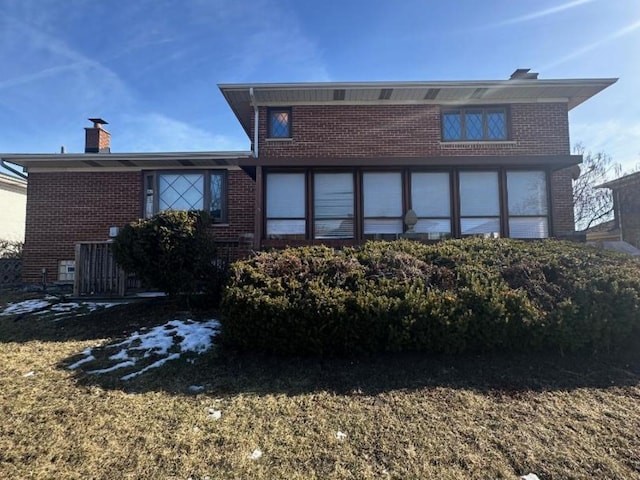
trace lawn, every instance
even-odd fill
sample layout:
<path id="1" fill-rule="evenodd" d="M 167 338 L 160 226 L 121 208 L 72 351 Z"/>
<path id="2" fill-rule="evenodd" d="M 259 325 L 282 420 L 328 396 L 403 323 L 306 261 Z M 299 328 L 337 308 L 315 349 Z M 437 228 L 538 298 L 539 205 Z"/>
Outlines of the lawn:
<path id="1" fill-rule="evenodd" d="M 188 313 L 165 301 L 156 300 L 124 305 L 107 305 L 59 303 L 36 312 L 0 315 L 0 478 L 87 478 L 104 479 L 125 478 L 198 479 L 239 478 L 264 479 L 386 479 L 435 478 L 440 479 L 513 478 L 533 472 L 542 480 L 573 478 L 640 478 L 640 351 L 598 358 L 553 355 L 465 356 L 385 355 L 344 359 L 278 358 L 236 354 L 207 343 L 215 331 L 214 312 Z M 9 297 L 0 296 L 0 312 L 5 311 Z"/>

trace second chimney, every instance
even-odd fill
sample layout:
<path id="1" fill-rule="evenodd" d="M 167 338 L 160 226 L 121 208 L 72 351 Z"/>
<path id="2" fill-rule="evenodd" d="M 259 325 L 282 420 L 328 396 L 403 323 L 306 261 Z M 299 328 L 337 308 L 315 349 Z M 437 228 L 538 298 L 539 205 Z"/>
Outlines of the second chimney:
<path id="1" fill-rule="evenodd" d="M 93 122 L 94 126 L 85 128 L 86 133 L 85 148 L 85 153 L 110 153 L 110 134 L 108 131 L 104 130 L 102 126 L 109 123 L 100 118 L 89 118 L 89 121 Z"/>

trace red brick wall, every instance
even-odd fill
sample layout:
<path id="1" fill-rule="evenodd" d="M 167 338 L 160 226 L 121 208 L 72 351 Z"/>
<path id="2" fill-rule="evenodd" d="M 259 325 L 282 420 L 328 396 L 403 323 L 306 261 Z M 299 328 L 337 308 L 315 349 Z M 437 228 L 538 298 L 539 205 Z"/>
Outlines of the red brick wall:
<path id="1" fill-rule="evenodd" d="M 228 212 L 228 223 L 216 225 L 212 226 L 212 231 L 216 239 L 221 240 L 234 241 L 241 240 L 240 246 L 231 254 L 237 258 L 247 256 L 252 247 L 252 242 L 254 230 L 255 206 L 255 182 L 244 171 L 238 170 L 228 171 L 228 194 L 227 198 Z"/>
<path id="2" fill-rule="evenodd" d="M 29 173 L 27 201 L 27 215 L 24 252 L 23 281 L 28 283 L 40 282 L 42 268 L 47 268 L 49 281 L 57 281 L 58 260 L 74 260 L 74 244 L 79 241 L 98 241 L 107 240 L 109 226 L 121 226 L 140 217 L 142 204 L 141 199 L 142 178 L 140 172 L 51 172 L 51 173 Z"/>
<path id="3" fill-rule="evenodd" d="M 47 269 L 49 282 L 57 281 L 58 260 L 74 260 L 76 241 L 107 241 L 109 226 L 121 226 L 142 217 L 142 173 L 137 171 L 127 172 L 53 172 L 29 174 L 27 202 L 27 215 L 24 254 L 23 279 L 24 283 L 40 283 L 42 267 Z M 237 240 L 241 235 L 252 234 L 254 229 L 254 181 L 242 171 L 228 171 L 228 224 L 211 227 L 220 240 Z"/>
<path id="4" fill-rule="evenodd" d="M 564 236 L 573 234 L 575 230 L 574 218 L 572 180 L 572 174 L 573 168 L 565 168 L 551 174 L 550 182 L 551 210 L 554 236 Z"/>
<path id="5" fill-rule="evenodd" d="M 261 157 L 406 157 L 472 155 L 549 155 L 570 153 L 567 105 L 562 103 L 542 103 L 538 104 L 512 104 L 509 109 L 512 143 L 476 143 L 454 144 L 441 142 L 440 107 L 431 105 L 292 106 L 292 140 L 267 140 L 267 107 L 261 107 L 259 129 L 259 152 Z"/>

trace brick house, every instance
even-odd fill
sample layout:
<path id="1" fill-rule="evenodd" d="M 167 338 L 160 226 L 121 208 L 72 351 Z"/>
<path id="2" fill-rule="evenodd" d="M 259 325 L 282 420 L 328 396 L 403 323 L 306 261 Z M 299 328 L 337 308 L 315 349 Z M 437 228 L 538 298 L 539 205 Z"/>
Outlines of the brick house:
<path id="1" fill-rule="evenodd" d="M 219 85 L 222 92 L 252 142 L 253 155 L 238 162 L 256 180 L 254 248 L 319 243 L 341 246 L 371 239 L 394 239 L 406 234 L 427 240 L 479 235 L 525 238 L 563 237 L 573 234 L 572 175 L 583 158 L 570 154 L 568 111 L 613 83 L 616 79 L 541 80 L 527 70 L 517 70 L 507 81 L 341 83 Z"/>
<path id="2" fill-rule="evenodd" d="M 212 228 L 218 238 L 251 240 L 253 249 L 319 243 L 338 246 L 356 244 L 369 239 L 393 239 L 404 236 L 430 240 L 478 235 L 524 238 L 564 237 L 574 233 L 571 175 L 583 157 L 570 154 L 568 111 L 617 81 L 613 79 L 541 80 L 527 70 L 517 70 L 508 81 L 481 81 L 272 84 L 226 84 L 218 86 L 251 141 L 251 152 L 111 153 L 103 119 L 92 119 L 94 126 L 86 129 L 86 153 L 1 155 L 2 159 L 24 167 L 29 175 L 24 275 L 25 281 L 39 281 L 42 268 L 58 273 L 62 261 L 73 261 L 75 242 L 108 240 L 110 229 L 166 208 L 209 208 L 215 218 Z"/>
<path id="3" fill-rule="evenodd" d="M 624 241 L 640 249 L 640 172 L 636 172 L 602 184 L 598 187 L 612 190 L 614 219 L 591 228 L 587 232 L 587 240 L 595 242 Z"/>

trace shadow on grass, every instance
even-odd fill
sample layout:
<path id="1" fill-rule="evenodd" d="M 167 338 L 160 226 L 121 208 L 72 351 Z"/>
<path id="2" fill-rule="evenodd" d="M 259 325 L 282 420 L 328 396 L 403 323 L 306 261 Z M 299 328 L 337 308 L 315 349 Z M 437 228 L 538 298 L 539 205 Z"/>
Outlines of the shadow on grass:
<path id="1" fill-rule="evenodd" d="M 178 395 L 193 395 L 190 386 L 203 386 L 203 393 L 219 396 L 239 394 L 279 394 L 294 395 L 325 391 L 343 395 L 372 395 L 402 389 L 413 390 L 442 387 L 475 390 L 497 395 L 516 397 L 530 391 L 534 392 L 633 386 L 640 384 L 640 347 L 632 348 L 610 355 L 564 355 L 540 352 L 530 353 L 468 355 L 384 354 L 347 358 L 279 357 L 241 353 L 217 346 L 203 355 L 186 355 L 181 359 L 167 363 L 130 380 L 121 380 L 125 370 L 99 375 L 86 373 L 80 368 L 72 371 L 79 385 L 93 385 L 132 393 L 163 391 Z M 82 316 L 59 319 L 29 315 L 17 321 L 10 317 L 0 317 L 0 343 L 37 341 L 50 342 L 78 341 L 109 338 L 115 339 L 105 346 L 114 345 L 134 332 L 160 325 L 179 317 L 184 306 L 178 303 L 156 298 L 101 310 Z M 64 369 L 81 358 L 77 355 L 61 361 L 59 367 Z M 194 318 L 216 318 L 208 312 Z"/>
<path id="2" fill-rule="evenodd" d="M 59 342 L 78 340 L 88 340 L 124 336 L 143 327 L 153 326 L 164 322 L 181 309 L 180 305 L 163 298 L 150 298 L 136 300 L 107 308 L 101 308 L 91 313 L 73 312 L 66 314 L 56 315 L 49 312 L 38 312 L 13 316 L 0 316 L 0 344 L 10 342 L 24 343 L 32 341 Z"/>
<path id="3" fill-rule="evenodd" d="M 178 395 L 193 395 L 192 386 L 203 386 L 202 393 L 220 397 L 242 394 L 257 395 L 277 394 L 296 395 L 317 392 L 330 392 L 341 395 L 360 395 L 371 396 L 390 391 L 429 389 L 441 387 L 472 390 L 498 396 L 516 398 L 528 392 L 569 391 L 581 388 L 602 388 L 636 386 L 640 383 L 640 350 L 636 349 L 605 356 L 564 355 L 544 353 L 528 354 L 494 354 L 455 356 L 417 354 L 384 354 L 353 358 L 287 358 L 235 353 L 218 346 L 211 352 L 186 360 L 171 362 L 126 382 L 114 375 L 92 375 L 76 372 L 79 385 L 92 385 L 134 393 L 153 391 L 163 391 Z"/>

